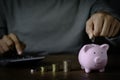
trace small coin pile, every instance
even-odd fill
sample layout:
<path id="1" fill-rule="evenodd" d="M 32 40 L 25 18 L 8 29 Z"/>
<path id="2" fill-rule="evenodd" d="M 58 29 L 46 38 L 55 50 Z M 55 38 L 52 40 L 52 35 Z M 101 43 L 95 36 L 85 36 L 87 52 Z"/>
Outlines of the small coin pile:
<path id="1" fill-rule="evenodd" d="M 69 64 L 71 64 L 70 60 L 65 60 L 61 63 L 63 64 L 60 64 L 56 63 L 58 64 L 54 63 L 49 66 L 40 66 L 38 70 L 37 71 L 41 72 L 43 74 L 45 72 L 50 71 L 54 73 L 60 71 L 62 71 L 66 73 L 67 72 L 71 70 L 71 65 Z M 32 75 L 36 70 L 35 69 L 31 69 L 30 72 Z"/>

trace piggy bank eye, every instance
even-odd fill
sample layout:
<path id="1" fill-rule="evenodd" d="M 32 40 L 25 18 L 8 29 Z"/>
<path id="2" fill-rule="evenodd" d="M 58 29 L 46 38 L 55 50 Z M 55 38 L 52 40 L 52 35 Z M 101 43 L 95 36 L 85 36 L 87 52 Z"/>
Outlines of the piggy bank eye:
<path id="1" fill-rule="evenodd" d="M 96 54 L 96 52 L 93 53 Z"/>
<path id="2" fill-rule="evenodd" d="M 103 52 L 100 53 L 103 54 Z"/>

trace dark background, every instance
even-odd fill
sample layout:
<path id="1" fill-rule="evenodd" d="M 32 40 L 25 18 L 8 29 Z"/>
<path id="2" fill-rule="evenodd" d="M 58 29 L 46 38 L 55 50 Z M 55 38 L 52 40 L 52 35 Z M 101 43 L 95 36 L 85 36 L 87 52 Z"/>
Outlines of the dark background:
<path id="1" fill-rule="evenodd" d="M 120 0 L 106 0 L 110 5 L 111 7 L 117 11 L 118 15 L 120 15 Z"/>

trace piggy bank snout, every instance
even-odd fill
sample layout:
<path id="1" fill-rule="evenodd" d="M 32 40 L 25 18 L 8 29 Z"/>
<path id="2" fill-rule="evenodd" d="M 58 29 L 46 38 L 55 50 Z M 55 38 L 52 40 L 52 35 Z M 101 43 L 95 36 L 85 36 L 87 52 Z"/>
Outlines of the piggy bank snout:
<path id="1" fill-rule="evenodd" d="M 104 58 L 103 60 L 102 58 L 98 56 L 99 57 L 95 57 L 94 60 L 95 63 L 100 63 L 104 62 Z"/>

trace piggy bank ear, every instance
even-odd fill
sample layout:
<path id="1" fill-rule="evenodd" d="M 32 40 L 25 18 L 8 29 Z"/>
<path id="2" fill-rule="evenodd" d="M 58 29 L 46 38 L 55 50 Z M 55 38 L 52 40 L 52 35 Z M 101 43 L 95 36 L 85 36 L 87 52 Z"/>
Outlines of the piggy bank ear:
<path id="1" fill-rule="evenodd" d="M 93 45 L 87 44 L 89 45 L 84 45 L 83 48 L 84 53 L 85 52 L 89 50 L 91 48 L 95 46 Z"/>
<path id="2" fill-rule="evenodd" d="M 102 44 L 100 47 L 106 50 L 108 50 L 109 46 L 108 44 Z"/>

